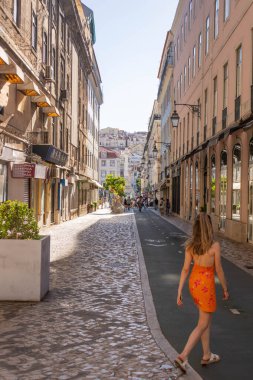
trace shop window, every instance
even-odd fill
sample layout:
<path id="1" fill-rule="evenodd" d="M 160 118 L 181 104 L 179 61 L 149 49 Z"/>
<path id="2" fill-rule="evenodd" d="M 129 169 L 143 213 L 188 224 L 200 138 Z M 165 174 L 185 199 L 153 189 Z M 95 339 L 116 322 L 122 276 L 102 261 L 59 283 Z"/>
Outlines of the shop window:
<path id="1" fill-rule="evenodd" d="M 211 158 L 211 171 L 210 175 L 211 181 L 210 187 L 211 186 L 210 196 L 211 204 L 211 213 L 215 213 L 215 202 L 216 184 L 216 167 L 215 156 L 214 154 Z"/>
<path id="2" fill-rule="evenodd" d="M 225 230 L 226 212 L 227 192 L 227 154 L 226 150 L 221 151 L 220 168 L 220 228 L 221 230 Z"/>
<path id="3" fill-rule="evenodd" d="M 233 150 L 233 173 L 232 194 L 232 219 L 235 220 L 240 220 L 240 206 L 241 200 L 240 202 L 241 196 L 241 145 L 239 144 L 235 144 Z"/>

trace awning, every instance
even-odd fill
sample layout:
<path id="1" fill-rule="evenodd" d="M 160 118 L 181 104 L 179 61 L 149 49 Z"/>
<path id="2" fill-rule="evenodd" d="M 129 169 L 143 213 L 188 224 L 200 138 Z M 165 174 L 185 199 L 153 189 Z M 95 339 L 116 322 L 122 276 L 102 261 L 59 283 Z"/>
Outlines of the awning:
<path id="1" fill-rule="evenodd" d="M 44 144 L 38 145 L 40 144 L 36 145 L 32 145 L 32 152 L 38 155 L 45 161 L 57 164 L 57 165 L 64 166 L 66 165 L 68 158 L 68 154 L 55 147 L 54 145 Z"/>
<path id="2" fill-rule="evenodd" d="M 58 109 L 56 108 L 58 107 L 52 106 L 50 107 L 43 107 L 43 111 L 42 112 L 47 114 L 50 117 L 60 117 L 60 113 Z"/>
<path id="3" fill-rule="evenodd" d="M 24 83 L 25 79 L 25 75 L 19 66 L 14 63 L 13 63 L 9 65 L 0 65 L 0 76 L 5 78 L 6 81 L 13 84 L 20 84 Z"/>
<path id="4" fill-rule="evenodd" d="M 29 96 L 38 96 L 40 95 L 40 91 L 38 87 L 29 77 L 25 75 L 25 79 L 24 83 L 20 84 L 17 85 L 17 89 L 23 93 L 24 95 Z"/>
<path id="5" fill-rule="evenodd" d="M 9 65 L 9 58 L 7 54 L 1 46 L 0 47 L 0 65 Z"/>
<path id="6" fill-rule="evenodd" d="M 40 107 L 51 107 L 51 103 L 49 99 L 46 95 L 43 94 L 43 95 L 32 97 L 32 102 L 37 103 L 37 106 Z"/>
<path id="7" fill-rule="evenodd" d="M 94 185 L 99 188 L 103 188 L 103 186 L 98 182 L 95 180 L 91 179 L 88 181 Z"/>

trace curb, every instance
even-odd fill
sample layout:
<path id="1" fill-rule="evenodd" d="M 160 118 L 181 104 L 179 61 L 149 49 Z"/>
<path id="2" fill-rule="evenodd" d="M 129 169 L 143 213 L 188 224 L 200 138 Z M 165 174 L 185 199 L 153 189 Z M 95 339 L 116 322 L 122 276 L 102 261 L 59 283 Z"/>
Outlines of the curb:
<path id="1" fill-rule="evenodd" d="M 168 359 L 176 369 L 172 361 L 178 356 L 178 352 L 172 347 L 161 331 L 156 312 L 151 291 L 147 272 L 142 248 L 138 231 L 136 222 L 135 215 L 133 215 L 134 219 L 134 231 L 136 240 L 136 244 L 139 262 L 141 282 L 143 295 L 147 321 L 149 327 L 152 335 L 157 344 L 164 353 Z M 197 372 L 188 364 L 187 370 L 187 374 L 181 375 L 180 376 L 187 380 L 203 380 Z"/>

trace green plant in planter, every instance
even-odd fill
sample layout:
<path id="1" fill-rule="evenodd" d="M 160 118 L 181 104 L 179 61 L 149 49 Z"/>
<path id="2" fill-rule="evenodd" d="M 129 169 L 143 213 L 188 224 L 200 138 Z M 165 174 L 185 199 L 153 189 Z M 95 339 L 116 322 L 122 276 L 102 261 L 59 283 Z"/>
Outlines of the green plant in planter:
<path id="1" fill-rule="evenodd" d="M 36 220 L 34 216 L 33 212 L 26 203 L 18 201 L 14 201 L 8 200 L 0 205 L 0 239 L 12 239 L 35 240 L 40 240 L 39 232 L 39 228 Z"/>
<path id="2" fill-rule="evenodd" d="M 96 210 L 97 206 L 97 202 L 95 200 L 93 203 L 93 206 Z"/>

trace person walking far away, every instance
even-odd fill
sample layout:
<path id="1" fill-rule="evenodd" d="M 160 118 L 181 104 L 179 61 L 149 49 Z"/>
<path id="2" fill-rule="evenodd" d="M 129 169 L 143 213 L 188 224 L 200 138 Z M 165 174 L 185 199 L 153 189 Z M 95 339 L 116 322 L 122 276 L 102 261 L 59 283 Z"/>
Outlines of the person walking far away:
<path id="1" fill-rule="evenodd" d="M 154 203 L 154 207 L 156 211 L 158 208 L 158 200 L 156 196 L 155 198 Z"/>
<path id="2" fill-rule="evenodd" d="M 168 198 L 166 200 L 166 215 L 170 216 L 169 215 L 170 211 L 170 202 Z"/>
<path id="3" fill-rule="evenodd" d="M 176 359 L 175 364 L 185 373 L 189 354 L 200 339 L 201 339 L 203 351 L 203 356 L 201 360 L 201 365 L 207 365 L 220 361 L 220 356 L 211 352 L 210 345 L 210 331 L 212 314 L 216 309 L 215 276 L 215 270 L 223 289 L 223 300 L 227 300 L 229 296 L 227 285 L 221 262 L 220 244 L 213 241 L 213 229 L 210 216 L 202 211 L 197 217 L 193 226 L 193 233 L 191 238 L 186 242 L 185 257 L 184 264 L 182 270 L 178 289 L 177 302 L 178 307 L 183 305 L 182 291 L 189 272 L 192 259 L 194 264 L 189 280 L 189 289 L 194 302 L 199 310 L 199 319 L 197 325 L 190 335 L 184 349 Z"/>

